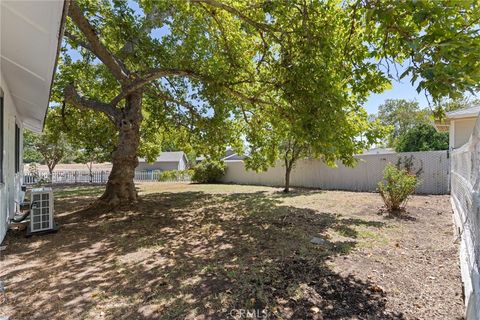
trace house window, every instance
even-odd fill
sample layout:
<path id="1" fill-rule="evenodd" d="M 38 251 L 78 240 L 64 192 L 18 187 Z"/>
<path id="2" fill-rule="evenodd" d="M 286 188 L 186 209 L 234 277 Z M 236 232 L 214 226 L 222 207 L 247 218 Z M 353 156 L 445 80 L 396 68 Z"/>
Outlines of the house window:
<path id="1" fill-rule="evenodd" d="M 18 173 L 20 170 L 20 129 L 16 122 L 15 124 L 15 173 Z"/>
<path id="2" fill-rule="evenodd" d="M 3 159 L 4 141 L 4 114 L 3 97 L 0 97 L 0 183 L 4 182 L 3 175 Z"/>

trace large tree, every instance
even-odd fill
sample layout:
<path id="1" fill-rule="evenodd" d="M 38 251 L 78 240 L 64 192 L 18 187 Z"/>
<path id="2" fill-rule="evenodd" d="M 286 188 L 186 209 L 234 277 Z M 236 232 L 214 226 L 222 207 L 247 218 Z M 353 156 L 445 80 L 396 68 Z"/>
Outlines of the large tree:
<path id="1" fill-rule="evenodd" d="M 423 124 L 427 124 L 431 122 L 430 117 L 431 113 L 429 109 L 422 109 L 417 101 L 401 99 L 387 99 L 378 109 L 378 119 L 383 125 L 391 127 L 391 130 L 387 138 L 386 143 L 388 147 L 395 147 L 397 143 L 398 138 L 409 130 Z"/>
<path id="2" fill-rule="evenodd" d="M 422 123 L 410 129 L 404 133 L 399 136 L 395 149 L 398 152 L 432 151 L 437 150 L 447 150 L 449 145 L 449 136 L 447 132 L 438 132 L 432 124 Z"/>
<path id="3" fill-rule="evenodd" d="M 44 159 L 41 153 L 40 154 L 37 148 L 37 144 L 39 139 L 39 135 L 32 132 L 26 129 L 23 133 L 23 162 L 26 163 L 38 163 L 42 161 Z"/>
<path id="4" fill-rule="evenodd" d="M 333 159 L 350 159 L 355 149 L 352 137 L 358 133 L 354 120 L 363 112 L 359 106 L 369 93 L 382 91 L 388 83 L 392 67 L 406 60 L 410 62 L 402 76 L 412 75 L 420 90 L 426 90 L 434 99 L 476 88 L 480 77 L 479 67 L 478 8 L 471 2 L 314 1 L 288 1 L 138 0 L 138 9 L 133 10 L 126 1 L 89 1 L 71 0 L 65 34 L 67 38 L 57 79 L 58 101 L 64 98 L 68 106 L 91 109 L 103 113 L 117 130 L 116 145 L 112 155 L 113 168 L 104 194 L 100 200 L 112 205 L 137 200 L 133 179 L 142 133 L 140 129 L 144 118 L 159 130 L 181 126 L 188 133 L 189 142 L 200 146 L 210 153 L 222 152 L 227 144 L 238 145 L 243 135 L 260 145 L 262 130 L 268 130 L 269 114 L 288 121 L 304 142 L 314 143 L 315 151 L 329 161 Z M 345 141 L 338 147 L 332 142 Z"/>

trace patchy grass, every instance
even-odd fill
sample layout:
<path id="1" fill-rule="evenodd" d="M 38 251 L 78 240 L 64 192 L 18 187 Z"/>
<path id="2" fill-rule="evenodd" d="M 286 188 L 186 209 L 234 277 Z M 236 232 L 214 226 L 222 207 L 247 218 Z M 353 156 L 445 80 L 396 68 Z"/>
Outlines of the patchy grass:
<path id="1" fill-rule="evenodd" d="M 55 189 L 56 220 L 61 226 L 59 233 L 25 239 L 21 233 L 11 233 L 7 238 L 8 247 L 1 263 L 0 278 L 6 282 L 8 301 L 0 310 L 0 314 L 17 319 L 231 319 L 240 314 L 234 310 L 266 311 L 271 319 L 454 319 L 462 316 L 461 288 L 457 263 L 457 248 L 452 242 L 451 212 L 447 196 L 413 197 L 409 204 L 408 220 L 391 219 L 380 214 L 381 199 L 377 194 L 311 190 L 298 190 L 286 195 L 274 188 L 230 185 L 200 185 L 180 183 L 145 183 L 138 187 L 143 200 L 131 207 L 107 213 L 83 208 L 101 194 L 102 187 L 83 186 Z M 313 236 L 320 239 L 321 244 L 310 243 Z"/>
<path id="2" fill-rule="evenodd" d="M 95 185 L 92 186 L 88 185 L 81 185 L 77 186 L 68 186 L 57 188 L 55 188 L 55 198 L 58 200 L 62 200 L 68 198 L 76 198 L 85 197 L 98 196 L 103 190 L 105 186 Z"/>

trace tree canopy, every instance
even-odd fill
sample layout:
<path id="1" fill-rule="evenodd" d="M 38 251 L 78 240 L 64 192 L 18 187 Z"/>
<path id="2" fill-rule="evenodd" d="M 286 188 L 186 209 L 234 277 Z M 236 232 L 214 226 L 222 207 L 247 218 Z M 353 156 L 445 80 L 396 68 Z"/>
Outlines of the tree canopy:
<path id="1" fill-rule="evenodd" d="M 111 135 L 115 145 L 112 155 L 113 166 L 106 191 L 101 200 L 113 205 L 136 200 L 133 176 L 139 151 L 151 156 L 161 150 L 158 141 L 169 135 L 207 155 L 222 154 L 226 145 L 240 149 L 244 139 L 248 141 L 253 166 L 271 163 L 278 155 L 278 143 L 290 135 L 310 147 L 313 153 L 330 163 L 337 159 L 351 164 L 353 153 L 364 144 L 377 138 L 376 124 L 369 123 L 362 104 L 372 92 L 381 92 L 389 86 L 392 78 L 410 76 L 419 91 L 424 90 L 435 100 L 445 96 L 457 96 L 467 90 L 476 90 L 480 82 L 480 41 L 478 35 L 479 8 L 474 1 L 423 1 L 419 2 L 363 1 L 294 1 L 138 0 L 133 8 L 132 2 L 72 0 L 70 6 L 54 99 L 70 108 L 90 109 L 99 112 L 114 130 Z M 396 74 L 395 65 L 405 65 L 402 74 Z"/>
<path id="2" fill-rule="evenodd" d="M 437 150 L 448 150 L 449 144 L 449 134 L 446 132 L 437 132 L 434 126 L 426 123 L 422 123 L 410 129 L 404 133 L 399 136 L 395 149 L 398 152 L 432 151 Z"/>
<path id="3" fill-rule="evenodd" d="M 423 124 L 427 124 L 431 122 L 431 111 L 428 109 L 422 109 L 417 101 L 401 99 L 389 99 L 379 106 L 377 119 L 385 126 L 389 126 L 391 130 L 385 142 L 388 147 L 395 147 L 398 141 L 398 138 L 409 130 Z"/>

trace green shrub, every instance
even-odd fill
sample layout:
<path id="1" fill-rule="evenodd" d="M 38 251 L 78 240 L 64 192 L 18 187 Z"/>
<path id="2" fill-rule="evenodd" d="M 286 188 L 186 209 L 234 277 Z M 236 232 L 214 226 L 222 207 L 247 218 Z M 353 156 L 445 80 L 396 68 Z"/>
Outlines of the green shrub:
<path id="1" fill-rule="evenodd" d="M 192 169 L 188 169 L 186 170 L 169 170 L 161 172 L 158 177 L 158 181 L 185 181 L 191 179 L 189 178 L 193 175 L 193 171 Z"/>
<path id="2" fill-rule="evenodd" d="M 178 171 L 176 170 L 167 170 L 169 171 L 164 171 L 160 172 L 158 179 L 160 181 L 169 181 L 176 180 L 177 178 Z"/>
<path id="3" fill-rule="evenodd" d="M 219 182 L 225 172 L 225 165 L 223 162 L 219 161 L 208 160 L 204 160 L 193 168 L 193 172 L 192 181 L 200 183 L 212 183 Z"/>
<path id="4" fill-rule="evenodd" d="M 391 212 L 398 212 L 403 209 L 410 196 L 414 193 L 415 189 L 418 184 L 418 180 L 415 174 L 410 173 L 406 170 L 398 168 L 391 164 L 389 164 L 385 167 L 383 181 L 378 182 L 378 190 L 387 208 Z"/>

